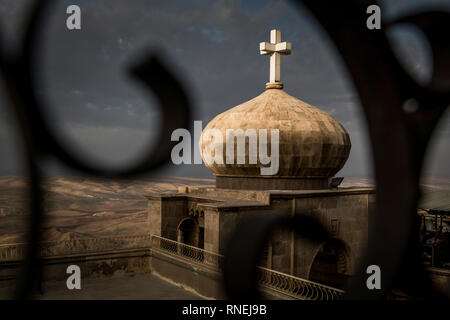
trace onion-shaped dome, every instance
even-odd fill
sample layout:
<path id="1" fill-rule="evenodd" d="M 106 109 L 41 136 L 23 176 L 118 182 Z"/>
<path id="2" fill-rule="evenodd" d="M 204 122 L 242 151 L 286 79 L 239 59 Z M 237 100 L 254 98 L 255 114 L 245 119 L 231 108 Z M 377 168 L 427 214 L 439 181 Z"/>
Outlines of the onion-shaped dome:
<path id="1" fill-rule="evenodd" d="M 294 97 L 282 90 L 282 84 L 268 83 L 265 91 L 258 96 L 218 115 L 206 126 L 199 141 L 199 145 L 203 160 L 216 177 L 216 186 L 220 188 L 240 189 L 273 190 L 323 189 L 328 188 L 330 179 L 343 167 L 350 153 L 351 145 L 349 135 L 341 124 L 329 114 Z M 241 128 L 244 132 L 249 129 L 254 129 L 257 133 L 267 129 L 267 147 L 269 155 L 271 148 L 271 129 L 278 129 L 279 145 L 278 171 L 272 175 L 261 175 L 261 168 L 268 168 L 269 164 L 262 164 L 259 155 L 256 162 L 251 163 L 249 154 L 251 139 L 245 137 L 245 163 L 237 163 L 238 138 L 229 139 L 227 143 L 234 143 L 233 163 L 227 163 L 227 146 L 226 131 L 231 129 L 235 132 Z M 205 132 L 211 132 L 211 128 L 222 134 L 223 139 L 211 139 L 205 136 Z M 222 155 L 213 154 L 218 150 L 223 150 Z M 211 163 L 211 157 L 215 157 L 216 162 Z M 258 143 L 258 153 L 261 147 Z"/>

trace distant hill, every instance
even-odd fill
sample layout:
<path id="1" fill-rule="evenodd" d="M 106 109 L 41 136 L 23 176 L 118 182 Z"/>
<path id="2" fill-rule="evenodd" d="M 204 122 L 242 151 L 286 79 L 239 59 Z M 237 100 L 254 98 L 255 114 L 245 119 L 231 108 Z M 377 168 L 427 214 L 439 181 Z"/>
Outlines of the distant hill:
<path id="1" fill-rule="evenodd" d="M 155 192 L 175 191 L 180 186 L 188 184 L 201 185 L 214 184 L 214 180 L 206 178 L 193 178 L 175 177 L 159 178 L 146 181 L 114 181 L 106 179 L 96 179 L 80 177 L 60 176 L 47 178 L 43 186 L 45 199 L 44 210 L 47 217 L 44 234 L 46 240 L 63 240 L 75 238 L 95 237 L 125 234 L 141 234 L 146 232 L 147 203 L 144 195 Z M 28 187 L 27 178 L 18 176 L 0 177 L 0 243 L 14 243 L 23 241 L 23 236 L 26 231 L 26 221 L 28 213 Z"/>
<path id="2" fill-rule="evenodd" d="M 45 240 L 63 240 L 67 239 L 132 234 L 142 234 L 147 232 L 146 220 L 147 216 L 147 203 L 144 196 L 149 193 L 171 191 L 175 191 L 179 186 L 188 185 L 214 185 L 214 178 L 165 177 L 148 180 L 118 181 L 67 176 L 55 176 L 47 179 L 43 185 L 45 199 L 44 210 L 47 217 L 44 232 Z M 0 243 L 13 243 L 22 242 L 26 229 L 26 221 L 28 213 L 28 185 L 26 177 L 14 176 L 0 177 Z M 433 177 L 424 179 L 423 185 L 426 190 L 450 190 L 450 178 L 440 178 Z M 361 187 L 374 186 L 373 180 L 366 177 L 346 177 L 340 187 Z"/>

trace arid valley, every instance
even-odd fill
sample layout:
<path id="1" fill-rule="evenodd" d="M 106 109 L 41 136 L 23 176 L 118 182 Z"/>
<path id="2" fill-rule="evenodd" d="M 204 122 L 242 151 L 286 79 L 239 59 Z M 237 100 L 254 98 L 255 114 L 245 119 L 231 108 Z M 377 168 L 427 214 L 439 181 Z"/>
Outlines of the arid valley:
<path id="1" fill-rule="evenodd" d="M 165 177 L 150 180 L 116 181 L 80 177 L 60 176 L 53 176 L 46 179 L 43 185 L 45 221 L 44 230 L 44 240 L 66 240 L 78 238 L 88 238 L 121 235 L 146 234 L 147 230 L 147 203 L 144 195 L 155 192 L 175 191 L 179 186 L 188 185 L 214 185 L 214 178 Z M 25 177 L 15 176 L 0 177 L 0 244 L 23 243 L 27 228 L 27 220 L 29 216 L 28 203 L 29 188 Z M 430 178 L 424 181 L 423 187 L 429 190 L 445 189 L 450 191 L 450 178 Z M 373 182 L 367 178 L 346 177 L 341 187 L 356 187 L 373 186 Z"/>
<path id="2" fill-rule="evenodd" d="M 160 178 L 148 181 L 114 181 L 103 179 L 92 179 L 88 178 L 55 176 L 46 179 L 43 185 L 45 221 L 44 230 L 44 240 L 67 240 L 77 238 L 87 238 L 120 235 L 142 234 L 146 233 L 147 204 L 145 195 L 154 192 L 174 191 L 179 186 L 190 184 L 213 184 L 213 179 L 179 178 Z M 29 188 L 25 177 L 9 176 L 0 178 L 0 244 L 23 242 L 25 233 L 27 229 Z"/>

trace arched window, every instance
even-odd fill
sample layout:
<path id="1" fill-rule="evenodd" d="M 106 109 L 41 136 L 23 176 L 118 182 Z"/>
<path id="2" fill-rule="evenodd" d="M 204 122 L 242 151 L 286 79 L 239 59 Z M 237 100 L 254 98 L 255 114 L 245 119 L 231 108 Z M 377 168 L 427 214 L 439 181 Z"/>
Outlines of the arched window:
<path id="1" fill-rule="evenodd" d="M 177 233 L 178 233 L 177 237 L 177 241 L 180 242 L 193 246 L 198 246 L 199 238 L 199 228 L 198 224 L 194 219 L 190 218 L 186 218 L 181 221 L 178 227 Z"/>
<path id="2" fill-rule="evenodd" d="M 196 218 L 184 218 L 180 223 L 177 230 L 177 241 L 185 244 L 197 247 L 203 249 L 204 247 L 204 228 L 201 228 Z"/>

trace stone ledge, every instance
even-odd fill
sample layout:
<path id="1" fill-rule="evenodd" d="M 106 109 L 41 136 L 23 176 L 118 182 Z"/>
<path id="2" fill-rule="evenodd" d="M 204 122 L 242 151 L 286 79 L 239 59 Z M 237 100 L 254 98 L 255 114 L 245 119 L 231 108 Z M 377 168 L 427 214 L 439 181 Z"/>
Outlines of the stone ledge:
<path id="1" fill-rule="evenodd" d="M 101 266 L 108 261 L 123 261 L 127 265 L 136 259 L 151 259 L 151 252 L 150 248 L 133 248 L 120 250 L 89 253 L 84 253 L 61 256 L 46 257 L 42 258 L 45 277 L 49 276 L 64 279 L 66 275 L 64 266 L 75 263 L 80 265 L 86 277 L 92 277 L 97 273 L 102 276 L 110 276 L 106 273 L 102 273 Z M 0 288 L 7 286 L 15 280 L 21 270 L 22 260 L 17 260 L 13 261 L 0 261 Z M 146 272 L 151 272 L 150 268 L 145 267 L 143 263 L 143 265 L 132 266 L 141 273 Z M 110 266 L 113 273 L 120 270 Z M 44 278 L 44 281 L 49 280 Z"/>
<path id="2" fill-rule="evenodd" d="M 257 208 L 270 207 L 272 200 L 283 198 L 302 198 L 325 197 L 352 195 L 375 194 L 376 190 L 375 188 L 359 188 L 355 189 L 324 190 L 311 190 L 287 191 L 279 190 L 257 191 L 254 192 L 268 193 L 269 197 L 269 202 L 262 201 L 260 202 L 252 200 L 234 199 L 229 198 L 224 201 L 198 204 L 199 208 L 222 210 L 230 210 L 242 208 Z M 220 192 L 224 192 L 225 189 L 221 189 Z"/>
<path id="3" fill-rule="evenodd" d="M 433 267 L 427 267 L 426 269 L 429 273 L 433 273 L 433 274 L 445 276 L 450 278 L 450 269 L 437 268 Z"/>
<path id="4" fill-rule="evenodd" d="M 243 191 L 247 197 L 238 198 L 239 194 L 234 189 L 214 188 L 210 186 L 197 186 L 193 187 L 187 187 L 183 193 L 178 192 L 164 193 L 159 194 L 155 193 L 144 195 L 149 200 L 161 200 L 179 201 L 191 199 L 196 200 L 206 200 L 211 203 L 223 203 L 233 201 L 234 205 L 251 206 L 269 205 L 272 198 L 292 197 L 301 198 L 308 197 L 353 195 L 364 194 L 376 194 L 376 188 L 348 188 L 332 189 L 310 190 L 251 190 Z M 229 198 L 225 195 L 229 193 Z M 207 204 L 200 204 L 204 206 Z M 222 206 L 217 204 L 218 207 Z M 224 204 L 223 206 L 228 206 Z"/>
<path id="5" fill-rule="evenodd" d="M 202 296 L 209 299 L 226 299 L 224 291 L 221 272 L 216 268 L 199 263 L 173 255 L 157 249 L 152 250 L 151 265 L 152 273 L 156 274 L 164 278 L 170 279 L 170 281 L 189 289 Z"/>
<path id="6" fill-rule="evenodd" d="M 325 196 L 346 195 L 370 194 L 376 194 L 376 188 L 342 188 L 340 189 L 313 190 L 284 191 L 282 190 L 269 190 L 271 196 L 284 196 L 307 197 Z"/>
<path id="7" fill-rule="evenodd" d="M 209 277 L 211 276 L 203 271 L 205 270 L 208 272 L 216 274 L 219 277 L 221 277 L 221 273 L 219 269 L 213 266 L 209 266 L 209 265 L 198 262 L 172 254 L 156 248 L 152 249 L 151 257 L 163 260 L 174 264 L 178 266 L 182 266 L 186 268 L 188 264 L 190 271 L 198 273 Z"/>
<path id="8" fill-rule="evenodd" d="M 101 259 L 114 258 L 133 257 L 137 257 L 150 256 L 150 248 L 129 248 L 131 249 L 114 250 L 94 252 L 79 253 L 75 254 L 55 256 L 43 257 L 40 259 L 45 263 L 61 263 L 77 261 L 85 261 Z M 9 260 L 7 261 L 0 261 L 0 268 L 3 266 L 18 266 L 23 264 L 23 260 Z M 148 251 L 148 254 L 140 254 L 136 255 L 137 251 L 139 253 L 143 252 Z"/>

